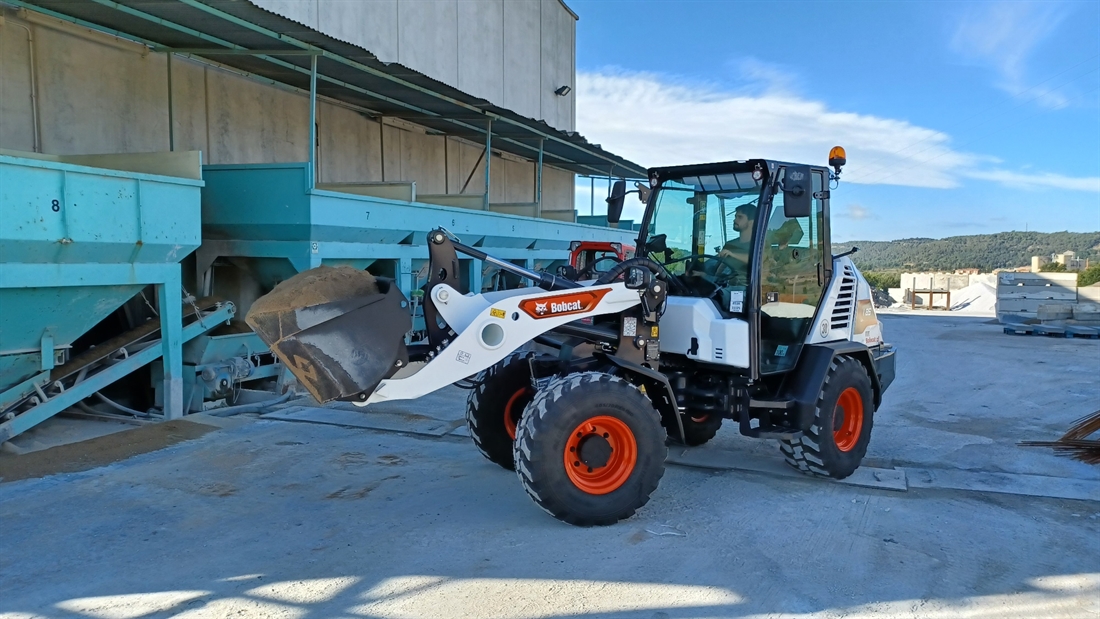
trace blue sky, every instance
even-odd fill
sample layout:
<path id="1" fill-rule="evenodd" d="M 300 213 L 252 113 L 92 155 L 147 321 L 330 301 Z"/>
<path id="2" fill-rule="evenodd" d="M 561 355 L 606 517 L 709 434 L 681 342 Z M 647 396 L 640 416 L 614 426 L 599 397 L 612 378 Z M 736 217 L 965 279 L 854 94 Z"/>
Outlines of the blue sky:
<path id="1" fill-rule="evenodd" d="M 835 240 L 888 240 L 910 237 L 940 237 L 1011 230 L 1100 231 L 1100 2 L 798 2 L 567 0 L 580 17 L 577 27 L 577 129 L 593 142 L 645 166 L 763 157 L 824 164 L 830 145 L 845 145 L 849 161 L 832 201 Z M 577 179 L 577 208 L 586 215 L 589 207 L 589 180 Z M 597 213 L 607 186 L 596 184 Z"/>

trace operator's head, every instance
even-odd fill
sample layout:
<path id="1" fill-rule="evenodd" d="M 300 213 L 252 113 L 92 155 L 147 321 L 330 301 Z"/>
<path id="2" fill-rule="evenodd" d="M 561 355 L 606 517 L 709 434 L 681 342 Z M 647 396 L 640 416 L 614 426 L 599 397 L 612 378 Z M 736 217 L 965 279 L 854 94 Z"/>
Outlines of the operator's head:
<path id="1" fill-rule="evenodd" d="M 751 203 L 746 203 L 736 207 L 733 225 L 735 230 L 739 232 L 751 230 L 757 214 L 757 207 Z"/>

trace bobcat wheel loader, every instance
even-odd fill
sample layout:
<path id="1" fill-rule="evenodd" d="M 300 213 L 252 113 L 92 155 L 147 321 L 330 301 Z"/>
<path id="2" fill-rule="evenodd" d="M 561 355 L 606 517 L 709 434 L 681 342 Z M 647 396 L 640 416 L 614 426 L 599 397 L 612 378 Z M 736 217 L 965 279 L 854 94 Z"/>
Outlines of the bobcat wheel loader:
<path id="1" fill-rule="evenodd" d="M 470 389 L 466 419 L 475 444 L 488 459 L 516 472 L 529 497 L 555 518 L 580 526 L 611 524 L 628 517 L 647 502 L 663 475 L 668 441 L 695 446 L 709 440 L 724 422 L 735 423 L 743 435 L 776 440 L 787 463 L 810 475 L 844 479 L 859 466 L 870 440 L 874 414 L 894 376 L 894 347 L 884 343 L 868 284 L 847 256 L 830 254 L 829 188 L 845 161 L 839 148 L 829 155 L 834 170 L 762 159 L 649 169 L 649 186 L 636 190 L 646 204 L 635 257 L 616 264 L 591 281 L 572 281 L 568 268 L 556 274 L 527 270 L 463 244 L 443 228 L 428 233 L 431 274 L 423 292 L 427 340 L 407 345 L 411 322 L 407 301 L 392 281 L 378 280 L 379 293 L 292 309 L 252 327 L 319 402 L 348 401 L 364 406 L 380 401 L 416 398 L 455 383 Z M 460 292 L 458 252 L 531 280 L 533 287 L 479 294 Z M 609 220 L 617 222 L 627 191 L 620 180 L 608 201 Z"/>

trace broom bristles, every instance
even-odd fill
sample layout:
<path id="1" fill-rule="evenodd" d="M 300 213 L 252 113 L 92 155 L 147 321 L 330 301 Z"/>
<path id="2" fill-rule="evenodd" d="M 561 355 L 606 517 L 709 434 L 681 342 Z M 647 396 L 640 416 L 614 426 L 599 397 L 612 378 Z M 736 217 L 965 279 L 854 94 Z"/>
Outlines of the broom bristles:
<path id="1" fill-rule="evenodd" d="M 1090 464 L 1100 464 L 1100 440 L 1086 438 L 1100 430 L 1100 410 L 1096 411 L 1077 420 L 1062 437 L 1055 441 L 1023 441 L 1017 444 L 1022 446 L 1051 447 L 1057 455 L 1069 457 Z"/>

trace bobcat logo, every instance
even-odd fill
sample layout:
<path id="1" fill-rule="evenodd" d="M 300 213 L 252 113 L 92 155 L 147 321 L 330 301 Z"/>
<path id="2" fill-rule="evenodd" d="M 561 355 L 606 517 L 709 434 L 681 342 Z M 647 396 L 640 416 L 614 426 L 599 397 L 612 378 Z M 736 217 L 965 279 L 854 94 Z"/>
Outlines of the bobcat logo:
<path id="1" fill-rule="evenodd" d="M 547 312 L 547 302 L 535 303 L 535 312 L 539 315 L 545 315 Z"/>

